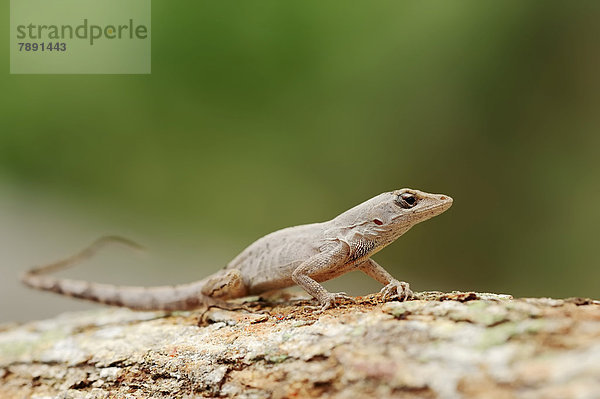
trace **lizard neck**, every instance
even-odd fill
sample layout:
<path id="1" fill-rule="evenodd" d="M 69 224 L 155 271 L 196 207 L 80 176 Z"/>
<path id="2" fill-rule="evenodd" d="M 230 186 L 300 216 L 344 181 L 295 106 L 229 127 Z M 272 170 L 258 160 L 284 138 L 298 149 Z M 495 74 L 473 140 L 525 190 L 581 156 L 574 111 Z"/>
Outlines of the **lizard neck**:
<path id="1" fill-rule="evenodd" d="M 357 264 L 373 255 L 394 241 L 408 229 L 400 230 L 378 229 L 379 230 L 369 229 L 364 229 L 363 224 L 355 225 L 346 225 L 338 223 L 334 219 L 331 224 L 330 228 L 326 230 L 326 240 L 339 240 L 346 243 L 350 250 L 349 257 L 347 263 L 352 263 Z"/>

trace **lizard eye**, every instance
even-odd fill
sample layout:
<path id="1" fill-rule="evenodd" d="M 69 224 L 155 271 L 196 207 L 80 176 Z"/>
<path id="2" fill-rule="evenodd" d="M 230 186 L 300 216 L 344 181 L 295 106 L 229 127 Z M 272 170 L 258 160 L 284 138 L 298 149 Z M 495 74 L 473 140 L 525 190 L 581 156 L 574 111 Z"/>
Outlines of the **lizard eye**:
<path id="1" fill-rule="evenodd" d="M 379 219 L 374 219 L 373 221 L 375 224 L 381 226 L 379 225 L 383 225 L 383 221 Z"/>
<path id="2" fill-rule="evenodd" d="M 417 202 L 417 199 L 413 194 L 406 192 L 400 195 L 399 195 L 396 201 L 401 207 L 407 209 L 411 208 L 415 206 Z"/>

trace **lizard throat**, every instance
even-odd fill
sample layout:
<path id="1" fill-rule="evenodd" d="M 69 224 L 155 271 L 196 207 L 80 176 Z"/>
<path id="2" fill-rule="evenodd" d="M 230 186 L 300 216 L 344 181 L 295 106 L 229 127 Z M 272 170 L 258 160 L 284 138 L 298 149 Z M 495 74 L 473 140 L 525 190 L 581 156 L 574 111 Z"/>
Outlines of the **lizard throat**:
<path id="1" fill-rule="evenodd" d="M 364 239 L 358 241 L 352 248 L 349 260 L 351 262 L 355 262 L 363 258 L 365 258 L 371 255 L 377 247 L 376 241 L 364 240 Z"/>

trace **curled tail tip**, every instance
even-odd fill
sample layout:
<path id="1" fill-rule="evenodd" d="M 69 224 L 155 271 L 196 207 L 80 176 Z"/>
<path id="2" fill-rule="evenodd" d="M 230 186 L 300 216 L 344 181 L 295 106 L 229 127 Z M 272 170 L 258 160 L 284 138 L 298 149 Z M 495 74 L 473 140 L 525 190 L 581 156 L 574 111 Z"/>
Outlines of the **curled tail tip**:
<path id="1" fill-rule="evenodd" d="M 94 247 L 100 247 L 105 245 L 114 243 L 123 245 L 130 248 L 139 251 L 144 252 L 146 251 L 146 247 L 130 239 L 121 236 L 115 235 L 104 235 L 93 242 L 92 245 Z"/>
<path id="2" fill-rule="evenodd" d="M 22 273 L 19 275 L 19 279 L 22 284 L 31 288 L 38 288 L 39 284 L 36 284 L 36 280 L 40 279 L 39 278 L 39 273 L 37 273 L 35 269 L 33 269 Z"/>
<path id="3" fill-rule="evenodd" d="M 19 280 L 24 283 L 25 283 L 30 280 L 34 277 L 39 275 L 44 272 L 40 270 L 42 267 L 35 266 L 19 274 Z"/>

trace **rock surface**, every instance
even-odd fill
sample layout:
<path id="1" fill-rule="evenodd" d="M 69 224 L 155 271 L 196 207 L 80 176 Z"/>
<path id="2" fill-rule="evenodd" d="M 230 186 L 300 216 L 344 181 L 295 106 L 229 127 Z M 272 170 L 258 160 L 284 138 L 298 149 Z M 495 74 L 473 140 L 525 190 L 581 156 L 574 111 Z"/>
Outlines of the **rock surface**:
<path id="1" fill-rule="evenodd" d="M 230 311 L 215 309 L 190 313 L 133 312 L 125 309 L 110 309 L 66 314 L 47 320 L 0 327 L 0 398 L 142 398 L 203 397 L 271 398 L 333 397 L 340 398 L 378 397 L 383 398 L 600 398 L 600 302 L 586 299 L 512 299 L 509 295 L 425 292 L 417 295 L 417 301 L 381 303 L 378 295 L 357 298 L 357 303 L 344 302 L 337 308 L 318 314 L 310 306 L 313 302 L 286 298 L 265 302 L 256 298 L 246 304 L 246 310 Z"/>

